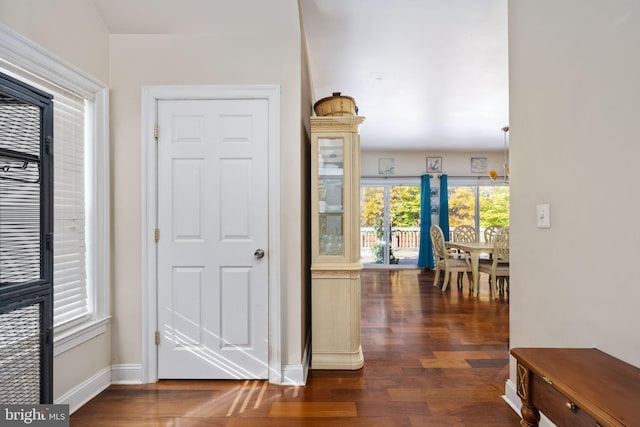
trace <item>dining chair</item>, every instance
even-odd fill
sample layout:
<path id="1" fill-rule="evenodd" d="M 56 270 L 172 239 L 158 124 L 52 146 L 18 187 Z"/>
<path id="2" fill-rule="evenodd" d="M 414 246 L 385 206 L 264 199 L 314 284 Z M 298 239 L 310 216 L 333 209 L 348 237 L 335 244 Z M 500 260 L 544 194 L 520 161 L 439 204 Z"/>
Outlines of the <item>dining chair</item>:
<path id="1" fill-rule="evenodd" d="M 493 241 L 496 233 L 502 226 L 495 225 L 491 225 L 486 227 L 483 233 L 485 243 L 491 244 Z M 481 255 L 480 262 L 483 263 L 492 263 L 492 254 L 487 255 Z"/>
<path id="2" fill-rule="evenodd" d="M 473 226 L 467 225 L 460 225 L 455 228 L 453 234 L 453 241 L 460 242 L 477 242 L 478 238 L 476 230 Z"/>
<path id="3" fill-rule="evenodd" d="M 467 273 L 468 279 L 468 283 L 472 284 L 471 269 L 470 263 L 468 258 L 458 258 L 458 253 L 446 248 L 443 231 L 439 226 L 434 224 L 430 229 L 430 233 L 435 261 L 435 276 L 433 286 L 437 286 L 441 272 L 444 272 L 442 290 L 446 292 L 452 273 Z"/>
<path id="4" fill-rule="evenodd" d="M 466 243 L 471 242 L 477 242 L 478 238 L 476 230 L 473 226 L 467 225 L 460 225 L 455 227 L 452 238 L 456 242 L 462 242 Z M 457 253 L 457 258 L 465 258 L 470 259 L 470 255 L 463 251 L 456 249 L 452 249 L 452 251 Z M 458 276 L 457 284 L 460 289 L 462 286 L 462 277 L 459 274 Z"/>
<path id="5" fill-rule="evenodd" d="M 496 225 L 491 225 L 487 227 L 486 227 L 483 234 L 484 236 L 484 241 L 487 243 L 492 243 L 495 235 L 498 230 L 503 227 Z"/>
<path id="6" fill-rule="evenodd" d="M 500 293 L 509 292 L 509 227 L 503 227 L 497 231 L 493 239 L 492 258 L 491 263 L 480 263 L 478 271 L 488 274 L 490 279 L 490 290 L 496 297 L 498 294 L 498 290 L 500 287 Z M 500 285 L 498 282 L 500 279 Z"/>

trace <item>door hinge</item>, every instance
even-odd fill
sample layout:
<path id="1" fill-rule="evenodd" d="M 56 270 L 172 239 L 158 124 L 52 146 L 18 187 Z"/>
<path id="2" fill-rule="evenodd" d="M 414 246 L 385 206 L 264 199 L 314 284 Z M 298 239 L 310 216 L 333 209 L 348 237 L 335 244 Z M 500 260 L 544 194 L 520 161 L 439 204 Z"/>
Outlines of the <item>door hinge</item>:
<path id="1" fill-rule="evenodd" d="M 160 237 L 160 232 L 158 228 L 155 228 L 154 232 L 154 236 L 155 242 L 158 242 Z"/>
<path id="2" fill-rule="evenodd" d="M 155 343 L 157 347 L 160 343 L 160 335 L 159 331 L 155 331 Z"/>
<path id="3" fill-rule="evenodd" d="M 157 124 L 155 124 L 154 127 L 154 138 L 156 138 L 157 139 L 159 135 L 159 129 Z"/>

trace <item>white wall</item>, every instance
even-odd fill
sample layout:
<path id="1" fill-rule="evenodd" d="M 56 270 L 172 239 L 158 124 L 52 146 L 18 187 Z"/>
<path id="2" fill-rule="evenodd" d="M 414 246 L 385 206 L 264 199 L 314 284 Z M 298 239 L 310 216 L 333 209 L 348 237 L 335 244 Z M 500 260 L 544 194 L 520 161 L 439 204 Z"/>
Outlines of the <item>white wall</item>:
<path id="1" fill-rule="evenodd" d="M 293 365 L 301 364 L 306 334 L 304 303 L 307 270 L 303 256 L 306 241 L 303 211 L 306 202 L 303 177 L 307 174 L 301 161 L 306 155 L 301 136 L 302 53 L 297 0 L 271 0 L 269 21 L 256 28 L 269 28 L 273 31 L 236 31 L 231 34 L 110 35 L 91 1 L 79 0 L 0 0 L 0 21 L 48 50 L 109 85 L 111 90 L 112 198 L 112 307 L 113 323 L 106 333 L 60 355 L 55 361 L 54 397 L 64 395 L 110 366 L 137 367 L 141 362 L 141 226 L 141 90 L 144 85 L 229 84 L 279 84 L 281 88 L 281 200 L 281 260 L 281 279 L 283 318 L 281 363 Z M 243 10 L 251 9 L 250 0 L 232 5 L 243 13 L 234 15 L 239 28 L 248 24 Z"/>
<path id="2" fill-rule="evenodd" d="M 640 337 L 637 324 L 640 289 L 637 278 L 640 199 L 637 162 L 640 157 L 640 78 L 640 2 L 620 0 L 601 1 L 595 0 L 542 0 L 532 1 L 510 0 L 509 7 L 511 197 L 511 249 L 510 346 L 596 347 L 636 366 L 640 366 Z M 551 204 L 551 229 L 536 229 L 535 206 L 540 203 Z M 515 382 L 513 360 L 511 378 Z"/>
<path id="3" fill-rule="evenodd" d="M 108 84 L 108 35 L 106 27 L 92 2 L 82 0 L 0 0 L 0 21 L 4 24 L 38 44 L 55 55 L 76 66 L 93 77 Z"/>
<path id="4" fill-rule="evenodd" d="M 111 123 L 113 150 L 113 179 L 114 209 L 113 216 L 114 308 L 112 361 L 116 364 L 141 364 L 141 226 L 141 88 L 147 85 L 202 85 L 281 84 L 281 231 L 281 278 L 283 318 L 282 364 L 300 364 L 303 344 L 301 296 L 303 269 L 302 225 L 301 140 L 301 46 L 297 2 L 293 0 L 272 1 L 271 7 L 278 19 L 270 23 L 273 31 L 259 34 L 231 34 L 223 36 L 212 34 L 141 35 L 113 34 L 110 39 Z"/>
<path id="5" fill-rule="evenodd" d="M 18 1 L 0 0 L 0 22 L 34 42 L 53 54 L 95 78 L 108 84 L 108 32 L 92 3 L 82 0 L 22 0 Z M 54 400 L 65 394 L 110 366 L 111 343 L 109 327 L 106 332 L 90 340 L 55 357 L 54 362 Z"/>

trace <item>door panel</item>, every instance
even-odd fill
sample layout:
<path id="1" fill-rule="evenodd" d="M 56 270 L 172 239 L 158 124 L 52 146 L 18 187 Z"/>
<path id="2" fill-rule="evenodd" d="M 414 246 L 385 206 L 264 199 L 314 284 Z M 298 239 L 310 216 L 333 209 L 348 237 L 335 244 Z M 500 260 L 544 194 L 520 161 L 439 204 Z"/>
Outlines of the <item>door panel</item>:
<path id="1" fill-rule="evenodd" d="M 203 267 L 192 267 L 184 268 L 176 267 L 173 271 L 171 294 L 173 298 L 173 309 L 171 322 L 174 326 L 174 331 L 180 331 L 181 336 L 179 341 L 183 343 L 198 344 L 202 344 L 203 342 L 199 325 L 199 319 L 201 318 L 200 305 L 192 303 L 201 299 Z"/>
<path id="2" fill-rule="evenodd" d="M 246 347 L 250 346 L 251 341 L 251 330 L 250 326 L 251 310 L 250 304 L 251 284 L 250 269 L 246 268 L 223 268 L 221 272 L 222 298 L 221 332 L 223 346 L 227 347 L 231 346 Z"/>
<path id="3" fill-rule="evenodd" d="M 161 238 L 158 243 L 158 326 L 161 335 L 158 350 L 158 378 L 241 379 L 268 378 L 268 253 L 261 259 L 253 256 L 256 249 L 268 248 L 268 136 L 266 100 L 185 100 L 158 102 L 158 223 Z"/>
<path id="4" fill-rule="evenodd" d="M 174 172 L 172 191 L 176 209 L 173 216 L 173 225 L 172 229 L 174 233 L 173 237 L 174 241 L 183 241 L 203 238 L 202 233 L 202 209 L 201 205 L 203 165 L 203 159 L 173 159 L 173 174 Z"/>
<path id="5" fill-rule="evenodd" d="M 247 239 L 251 238 L 250 225 L 250 214 L 252 209 L 251 184 L 251 168 L 250 159 L 223 159 L 221 162 L 221 194 L 219 202 L 221 206 L 234 206 L 236 209 L 230 209 L 222 210 L 221 227 L 221 235 L 223 239 Z"/>

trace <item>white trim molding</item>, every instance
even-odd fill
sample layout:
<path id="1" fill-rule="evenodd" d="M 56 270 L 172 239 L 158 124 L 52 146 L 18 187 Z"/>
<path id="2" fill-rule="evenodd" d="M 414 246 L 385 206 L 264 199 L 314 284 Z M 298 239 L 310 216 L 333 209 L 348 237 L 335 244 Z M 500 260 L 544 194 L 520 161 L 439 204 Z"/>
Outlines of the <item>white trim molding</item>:
<path id="1" fill-rule="evenodd" d="M 109 316 L 100 320 L 87 322 L 81 324 L 74 328 L 68 329 L 55 335 L 54 346 L 54 357 L 72 348 L 105 332 L 109 323 L 111 317 Z"/>
<path id="2" fill-rule="evenodd" d="M 306 367 L 302 364 L 295 365 L 283 365 L 282 372 L 282 378 L 281 383 L 282 385 L 299 386 L 303 386 L 306 384 L 306 380 L 308 372 L 308 367 Z"/>
<path id="3" fill-rule="evenodd" d="M 4 25 L 0 23 L 0 58 L 17 65 L 35 75 L 46 79 L 63 87 L 74 91 L 88 98 L 93 99 L 94 94 L 101 91 L 107 87 L 106 85 L 75 66 L 59 58 L 25 37 Z"/>
<path id="4" fill-rule="evenodd" d="M 99 394 L 106 389 L 112 384 L 142 384 L 142 365 L 138 364 L 124 364 L 120 365 L 114 365 L 104 368 L 94 375 L 76 386 L 55 400 L 54 404 L 68 404 L 70 414 L 76 411 Z"/>
<path id="5" fill-rule="evenodd" d="M 70 414 L 71 414 L 88 402 L 108 387 L 111 383 L 111 367 L 106 367 L 88 379 L 81 383 L 62 395 L 57 400 L 56 398 L 54 404 L 68 404 Z"/>
<path id="6" fill-rule="evenodd" d="M 311 361 L 311 334 L 308 330 L 306 344 L 301 364 L 291 365 L 283 365 L 281 384 L 285 385 L 304 386 L 306 383 Z"/>
<path id="7" fill-rule="evenodd" d="M 502 396 L 503 400 L 521 417 L 520 409 L 521 411 L 521 401 L 517 394 L 517 390 L 515 385 L 509 378 L 505 384 L 505 395 Z"/>
<path id="8" fill-rule="evenodd" d="M 282 383 L 281 346 L 281 332 L 280 233 L 280 85 L 249 85 L 245 86 L 211 85 L 195 86 L 146 86 L 142 88 L 141 133 L 142 163 L 141 167 L 142 239 L 141 245 L 142 251 L 142 380 L 145 384 L 158 381 L 157 350 L 155 343 L 155 332 L 157 328 L 157 284 L 156 245 L 154 239 L 154 230 L 156 226 L 157 186 L 154 128 L 156 117 L 156 101 L 161 100 L 236 99 L 264 99 L 268 101 L 269 139 L 269 212 L 269 347 L 269 382 L 278 384 Z"/>
<path id="9" fill-rule="evenodd" d="M 143 373 L 143 368 L 141 364 L 118 364 L 116 365 L 112 365 L 111 382 L 113 384 L 142 384 L 144 376 Z"/>
<path id="10" fill-rule="evenodd" d="M 509 378 L 505 385 L 505 394 L 506 395 L 502 396 L 506 403 L 521 417 L 521 410 L 522 404 L 520 399 L 517 394 L 517 390 L 515 385 Z M 540 413 L 539 427 L 556 427 L 556 425 L 552 422 L 542 413 Z"/>

